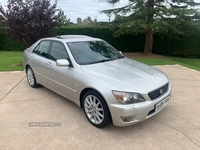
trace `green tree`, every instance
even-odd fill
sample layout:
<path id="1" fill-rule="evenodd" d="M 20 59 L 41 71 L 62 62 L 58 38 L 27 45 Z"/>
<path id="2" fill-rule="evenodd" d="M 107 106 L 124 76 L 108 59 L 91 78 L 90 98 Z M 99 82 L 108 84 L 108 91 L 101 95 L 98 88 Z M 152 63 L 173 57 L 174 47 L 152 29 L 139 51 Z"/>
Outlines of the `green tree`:
<path id="1" fill-rule="evenodd" d="M 70 25 L 70 19 L 67 19 L 67 16 L 65 15 L 63 10 L 59 10 L 59 13 L 58 14 L 59 18 L 57 20 L 60 24 L 66 26 Z"/>
<path id="2" fill-rule="evenodd" d="M 86 19 L 88 22 L 93 23 L 93 21 L 89 15 Z"/>
<path id="3" fill-rule="evenodd" d="M 196 19 L 198 19 L 199 13 L 195 6 L 199 6 L 200 4 L 195 2 L 192 0 L 128 0 L 129 3 L 125 6 L 120 8 L 105 10 L 101 11 L 102 13 L 109 14 L 115 14 L 130 15 L 123 18 L 118 16 L 118 21 L 121 20 L 119 24 L 119 30 L 115 34 L 134 33 L 145 33 L 146 37 L 145 38 L 145 44 L 144 48 L 143 53 L 147 54 L 152 53 L 153 41 L 153 36 L 155 33 L 170 34 L 175 34 L 177 35 L 184 34 L 184 31 L 180 29 L 182 25 L 187 26 L 191 28 L 191 26 Z M 121 0 L 105 0 L 109 3 L 114 4 Z"/>
<path id="4" fill-rule="evenodd" d="M 43 37 L 46 37 L 50 35 L 53 27 L 57 26 L 61 23 L 58 20 L 60 14 L 58 9 L 56 9 L 57 1 L 52 5 L 51 6 L 50 0 L 8 0 L 7 9 L 5 10 L 0 4 L 0 13 L 1 23 L 4 27 L 4 31 L 8 38 L 9 38 L 15 41 L 20 44 L 24 47 L 28 47 L 29 46 L 39 39 Z"/>

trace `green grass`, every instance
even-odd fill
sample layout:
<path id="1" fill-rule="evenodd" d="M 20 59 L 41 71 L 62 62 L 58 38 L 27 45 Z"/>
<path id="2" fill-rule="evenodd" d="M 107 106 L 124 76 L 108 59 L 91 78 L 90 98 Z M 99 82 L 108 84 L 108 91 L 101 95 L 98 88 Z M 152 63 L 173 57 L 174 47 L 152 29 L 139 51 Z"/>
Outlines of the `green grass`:
<path id="1" fill-rule="evenodd" d="M 166 59 L 160 58 L 135 58 L 133 59 L 149 65 L 173 65 L 177 64 L 193 69 L 200 71 L 200 59 L 194 59 L 184 58 L 170 57 L 166 57 Z"/>
<path id="2" fill-rule="evenodd" d="M 164 58 L 133 58 L 136 60 L 144 63 L 150 65 L 173 65 L 178 64 L 192 69 L 199 70 L 200 72 L 200 59 L 179 58 L 175 57 L 166 57 Z M 22 61 L 23 63 L 23 52 L 15 51 L 0 51 L 0 71 L 19 71 L 23 70 Z"/>
<path id="3" fill-rule="evenodd" d="M 23 63 L 23 52 L 15 51 L 0 51 L 0 71 L 19 71 L 23 70 L 22 61 Z"/>

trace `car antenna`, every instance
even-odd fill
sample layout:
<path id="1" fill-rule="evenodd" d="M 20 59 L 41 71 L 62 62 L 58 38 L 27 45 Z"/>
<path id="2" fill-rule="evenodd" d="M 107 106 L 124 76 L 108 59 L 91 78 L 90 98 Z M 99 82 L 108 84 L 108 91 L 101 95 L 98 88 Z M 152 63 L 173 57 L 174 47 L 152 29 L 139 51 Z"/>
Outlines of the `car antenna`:
<path id="1" fill-rule="evenodd" d="M 57 39 L 58 38 L 62 39 L 61 35 L 57 35 Z"/>

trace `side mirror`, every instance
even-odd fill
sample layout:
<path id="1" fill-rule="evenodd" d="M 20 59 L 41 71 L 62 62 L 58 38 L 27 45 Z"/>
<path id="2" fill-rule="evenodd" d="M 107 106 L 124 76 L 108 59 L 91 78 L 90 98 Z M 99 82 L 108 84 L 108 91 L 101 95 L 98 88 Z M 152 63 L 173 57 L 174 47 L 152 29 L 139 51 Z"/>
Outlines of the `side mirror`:
<path id="1" fill-rule="evenodd" d="M 61 67 L 68 66 L 69 66 L 69 61 L 65 59 L 60 59 L 56 61 L 56 65 Z"/>
<path id="2" fill-rule="evenodd" d="M 119 51 L 120 54 L 123 55 L 122 51 Z"/>

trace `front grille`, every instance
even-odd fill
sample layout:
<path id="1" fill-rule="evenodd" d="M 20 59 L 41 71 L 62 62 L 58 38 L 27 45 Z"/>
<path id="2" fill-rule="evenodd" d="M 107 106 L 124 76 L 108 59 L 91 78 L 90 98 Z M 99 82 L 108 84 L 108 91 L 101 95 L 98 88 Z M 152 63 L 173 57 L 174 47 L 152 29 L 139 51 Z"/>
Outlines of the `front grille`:
<path id="1" fill-rule="evenodd" d="M 153 100 L 161 96 L 162 95 L 167 92 L 169 85 L 169 83 L 167 83 L 167 84 L 149 93 L 148 92 L 148 96 L 149 96 L 151 100 Z"/>

